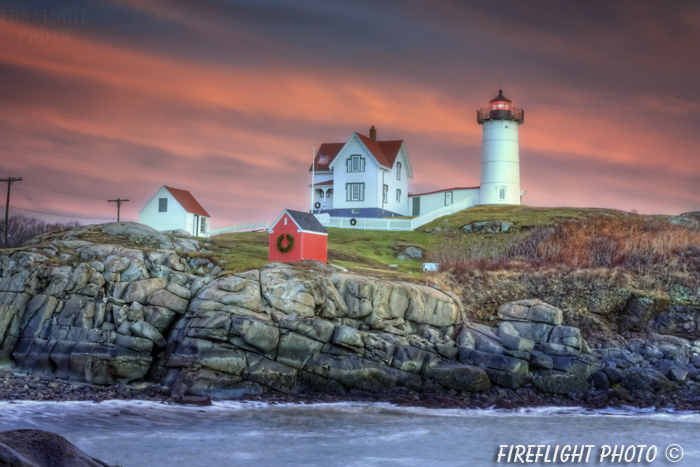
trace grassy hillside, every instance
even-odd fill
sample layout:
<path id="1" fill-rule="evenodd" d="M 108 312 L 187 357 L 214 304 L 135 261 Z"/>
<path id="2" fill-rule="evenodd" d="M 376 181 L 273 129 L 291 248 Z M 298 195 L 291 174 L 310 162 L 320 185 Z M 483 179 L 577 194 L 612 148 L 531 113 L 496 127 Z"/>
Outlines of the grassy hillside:
<path id="1" fill-rule="evenodd" d="M 421 276 L 422 262 L 440 261 L 444 256 L 446 250 L 451 251 L 463 250 L 476 252 L 480 255 L 496 255 L 521 238 L 533 227 L 553 224 L 570 219 L 577 219 L 597 214 L 620 216 L 625 214 L 618 211 L 601 209 L 563 208 L 544 208 L 521 206 L 478 206 L 434 221 L 412 232 L 365 231 L 344 229 L 329 229 L 329 244 L 328 255 L 329 263 L 344 267 L 352 271 L 388 278 L 408 280 L 418 280 Z M 221 234 L 211 238 L 212 245 L 210 249 L 227 261 L 227 270 L 240 271 L 260 266 L 266 263 L 268 247 L 268 234 L 263 232 Z M 493 220 L 510 222 L 514 224 L 508 232 L 492 234 L 475 232 L 467 233 L 460 230 L 462 226 L 476 222 Z M 409 246 L 420 248 L 425 256 L 419 259 L 397 259 Z"/>

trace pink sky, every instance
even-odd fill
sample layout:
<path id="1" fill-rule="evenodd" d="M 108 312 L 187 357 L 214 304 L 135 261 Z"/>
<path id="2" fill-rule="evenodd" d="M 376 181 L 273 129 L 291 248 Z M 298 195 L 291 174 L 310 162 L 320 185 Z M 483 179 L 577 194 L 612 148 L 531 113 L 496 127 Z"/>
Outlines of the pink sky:
<path id="1" fill-rule="evenodd" d="M 314 144 L 345 141 L 354 130 L 367 135 L 370 125 L 377 126 L 379 139 L 404 139 L 413 169 L 412 193 L 479 183 L 481 129 L 475 120 L 475 112 L 497 94 L 500 80 L 505 94 L 527 113 L 520 131 L 521 175 L 525 205 L 605 207 L 672 214 L 700 209 L 698 52 L 700 48 L 700 4 L 681 1 L 666 6 L 649 0 L 594 6 L 586 2 L 528 2 L 512 1 L 505 16 L 487 1 L 468 6 L 453 1 L 421 2 L 263 2 L 151 2 L 147 8 L 128 1 L 100 4 L 73 2 L 63 10 L 84 12 L 77 24 L 57 24 L 42 20 L 23 21 L 5 15 L 0 22 L 0 138 L 0 178 L 23 177 L 12 186 L 11 211 L 55 221 L 102 222 L 116 218 L 116 207 L 105 200 L 125 197 L 122 219 L 138 221 L 138 212 L 163 184 L 191 191 L 212 216 L 212 228 L 273 220 L 283 208 L 308 209 L 309 166 Z M 59 8 L 54 1 L 41 8 Z"/>

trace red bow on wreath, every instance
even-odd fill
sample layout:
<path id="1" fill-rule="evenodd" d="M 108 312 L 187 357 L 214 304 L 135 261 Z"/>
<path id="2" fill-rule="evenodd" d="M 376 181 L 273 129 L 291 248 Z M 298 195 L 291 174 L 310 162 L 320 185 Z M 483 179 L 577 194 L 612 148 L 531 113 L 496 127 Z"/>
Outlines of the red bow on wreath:
<path id="1" fill-rule="evenodd" d="M 280 252 L 285 253 L 289 252 L 292 248 L 294 244 L 294 238 L 291 234 L 283 233 L 278 237 L 277 242 L 277 248 Z M 286 241 L 286 246 L 283 246 L 283 241 Z"/>

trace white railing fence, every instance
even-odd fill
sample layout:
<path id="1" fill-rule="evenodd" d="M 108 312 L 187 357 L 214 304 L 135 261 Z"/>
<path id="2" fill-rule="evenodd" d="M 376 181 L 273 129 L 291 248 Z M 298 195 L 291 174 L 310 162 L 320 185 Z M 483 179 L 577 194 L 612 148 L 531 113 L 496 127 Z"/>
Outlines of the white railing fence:
<path id="1" fill-rule="evenodd" d="M 416 229 L 438 218 L 458 212 L 474 206 L 476 204 L 474 199 L 465 199 L 439 209 L 427 213 L 416 217 L 412 219 L 413 225 L 413 229 Z"/>
<path id="2" fill-rule="evenodd" d="M 316 214 L 315 216 L 323 226 L 328 227 L 349 229 L 366 230 L 405 231 L 412 231 L 440 217 L 452 214 L 476 205 L 474 199 L 466 199 L 414 218 L 410 219 L 382 218 L 366 218 L 332 217 L 327 214 Z"/>
<path id="3" fill-rule="evenodd" d="M 208 236 L 212 236 L 217 235 L 222 233 L 241 232 L 247 232 L 265 230 L 269 229 L 269 222 L 264 222 L 262 223 L 253 223 L 222 228 L 209 231 Z"/>
<path id="4" fill-rule="evenodd" d="M 348 229 L 367 230 L 402 231 L 412 231 L 440 217 L 456 213 L 465 209 L 475 206 L 475 199 L 466 199 L 454 203 L 450 205 L 410 219 L 400 218 L 362 218 L 340 217 L 332 217 L 328 214 L 315 214 L 315 216 L 323 226 L 327 227 Z M 269 222 L 263 223 L 254 223 L 223 228 L 209 231 L 209 236 L 217 235 L 223 233 L 256 231 L 269 229 Z"/>

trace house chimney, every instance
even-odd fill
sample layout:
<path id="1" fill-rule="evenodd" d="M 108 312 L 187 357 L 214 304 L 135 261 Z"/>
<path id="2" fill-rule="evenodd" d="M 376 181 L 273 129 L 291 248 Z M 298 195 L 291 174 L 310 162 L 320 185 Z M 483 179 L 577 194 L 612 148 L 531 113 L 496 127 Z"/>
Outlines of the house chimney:
<path id="1" fill-rule="evenodd" d="M 369 136 L 372 140 L 376 141 L 377 139 L 377 132 L 375 127 L 373 126 L 372 125 L 369 132 Z"/>

